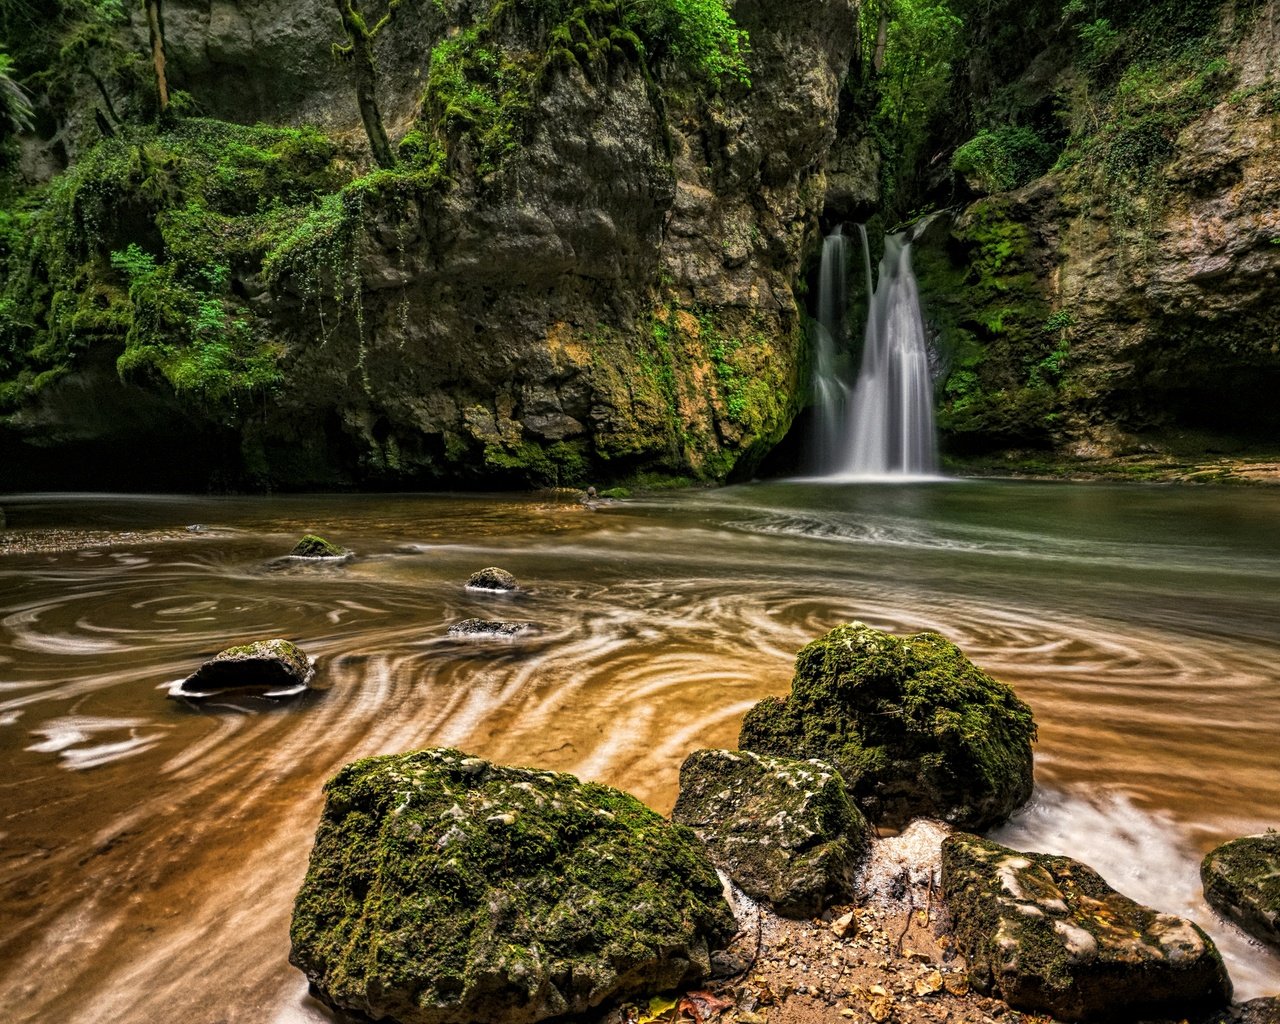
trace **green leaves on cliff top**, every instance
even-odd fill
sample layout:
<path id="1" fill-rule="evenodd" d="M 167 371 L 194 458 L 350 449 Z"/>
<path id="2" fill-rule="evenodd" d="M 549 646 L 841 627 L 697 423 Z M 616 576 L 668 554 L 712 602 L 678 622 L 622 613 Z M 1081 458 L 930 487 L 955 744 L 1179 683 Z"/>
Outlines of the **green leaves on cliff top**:
<path id="1" fill-rule="evenodd" d="M 736 25 L 724 0 L 627 0 L 622 5 L 624 24 L 639 35 L 652 55 L 660 59 L 666 53 L 683 70 L 695 78 L 703 79 L 717 86 L 729 81 L 750 82 L 745 57 L 749 50 L 747 33 Z"/>

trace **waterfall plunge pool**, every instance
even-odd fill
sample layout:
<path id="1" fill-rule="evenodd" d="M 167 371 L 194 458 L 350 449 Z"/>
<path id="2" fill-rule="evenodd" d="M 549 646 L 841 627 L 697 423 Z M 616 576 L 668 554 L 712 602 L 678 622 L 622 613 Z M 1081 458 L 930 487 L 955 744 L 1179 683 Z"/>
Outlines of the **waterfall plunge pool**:
<path id="1" fill-rule="evenodd" d="M 1280 961 L 1219 920 L 1200 901 L 1195 866 L 1221 840 L 1275 826 L 1280 774 L 1280 490 L 985 481 L 946 486 L 861 487 L 791 481 L 657 496 L 589 510 L 574 502 L 503 496 L 312 496 L 245 498 L 5 496 L 10 528 L 0 539 L 0 739 L 6 770 L 1 788 L 0 993 L 15 1022 L 295 1020 L 302 986 L 287 961 L 289 907 L 305 868 L 326 777 L 356 757 L 450 744 L 484 757 L 566 771 L 626 788 L 664 812 L 672 806 L 680 761 L 699 746 L 734 746 L 743 712 L 764 695 L 786 693 L 796 649 L 835 625 L 855 618 L 897 632 L 937 629 L 1031 704 L 1040 727 L 1033 802 L 997 837 L 1018 846 L 1075 853 L 1133 896 L 1196 919 L 1222 944 L 1240 998 L 1280 991 Z M 327 691 L 266 713 L 229 704 L 195 711 L 165 697 L 164 688 L 227 643 L 279 635 L 297 640 L 314 657 Z M 268 565 L 312 529 L 357 552 L 352 563 L 275 569 Z M 447 626 L 466 617 L 513 617 L 537 623 L 539 632 L 491 643 L 448 639 Z M 463 589 L 469 572 L 496 563 L 516 573 L 526 592 L 489 599 Z M 55 549 L 20 552 L 38 536 Z"/>

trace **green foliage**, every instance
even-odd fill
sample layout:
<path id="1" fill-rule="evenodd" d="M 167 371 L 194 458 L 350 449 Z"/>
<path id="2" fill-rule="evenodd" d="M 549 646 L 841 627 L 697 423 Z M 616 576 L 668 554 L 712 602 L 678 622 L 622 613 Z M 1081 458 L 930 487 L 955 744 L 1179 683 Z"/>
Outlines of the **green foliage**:
<path id="1" fill-rule="evenodd" d="M 733 81 L 749 85 L 749 73 L 745 59 L 749 51 L 748 34 L 735 24 L 725 0 L 632 0 L 623 3 L 623 24 L 643 40 L 647 50 L 658 60 L 668 58 L 692 77 L 718 86 Z"/>
<path id="2" fill-rule="evenodd" d="M 983 130 L 974 138 L 957 149 L 952 160 L 952 168 L 986 192 L 1005 191 L 1022 186 L 1045 172 L 1052 164 L 1056 155 L 1051 147 L 1031 128 L 1020 126 L 1003 126 L 992 130 Z"/>
<path id="3" fill-rule="evenodd" d="M 34 114 L 29 93 L 13 78 L 14 70 L 13 60 L 9 54 L 0 50 L 0 141 L 10 134 L 30 130 Z"/>
<path id="4" fill-rule="evenodd" d="M 107 348 L 123 377 L 161 381 L 218 417 L 234 417 L 245 398 L 280 384 L 278 344 L 232 283 L 260 267 L 263 255 L 307 218 L 316 201 L 342 181 L 332 169 L 333 145 L 313 129 L 273 129 L 191 119 L 163 132 L 137 129 L 100 143 L 35 199 L 39 202 L 10 216 L 11 233 L 2 251 L 6 272 L 0 307 L 8 313 L 0 327 L 0 379 L 6 382 L 1 401 L 10 406 L 69 371 L 90 349 Z"/>

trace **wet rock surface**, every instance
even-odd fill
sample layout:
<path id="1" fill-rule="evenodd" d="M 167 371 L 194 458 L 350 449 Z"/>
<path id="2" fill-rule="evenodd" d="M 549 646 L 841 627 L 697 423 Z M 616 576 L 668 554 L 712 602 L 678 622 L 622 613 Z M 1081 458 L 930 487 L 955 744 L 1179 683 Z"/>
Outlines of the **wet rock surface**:
<path id="1" fill-rule="evenodd" d="M 230 693 L 256 693 L 266 696 L 280 696 L 293 695 L 304 690 L 313 677 L 314 671 L 310 661 L 300 647 L 286 639 L 276 638 L 230 648 L 221 652 L 172 689 L 170 696 L 198 697 Z"/>
<path id="2" fill-rule="evenodd" d="M 1030 710 L 1010 689 L 970 663 L 953 643 L 934 633 L 898 638 L 858 622 L 837 628 L 799 652 L 790 695 L 764 699 L 745 715 L 739 742 L 742 749 L 790 757 L 823 759 L 839 767 L 857 804 L 873 823 L 898 827 L 919 816 L 935 817 L 962 828 L 985 829 L 1001 822 L 1030 796 L 1032 785 L 1031 742 L 1036 732 Z"/>
<path id="3" fill-rule="evenodd" d="M 1268 832 L 1231 841 L 1217 848 L 1205 857 L 1200 870 L 1206 898 L 1213 907 L 1258 939 L 1276 947 L 1280 947 L 1280 833 Z"/>
<path id="4" fill-rule="evenodd" d="M 488 567 L 472 574 L 467 580 L 466 587 L 472 590 L 499 592 L 514 592 L 520 588 L 514 575 L 506 570 L 496 567 Z"/>
<path id="5" fill-rule="evenodd" d="M 870 850 L 872 830 L 848 796 L 842 778 L 834 767 L 819 761 L 804 762 L 743 751 L 701 750 L 689 756 L 681 767 L 679 796 L 672 814 L 673 820 L 692 828 L 707 847 L 712 860 L 749 896 L 767 903 L 783 916 L 804 917 L 820 914 L 828 905 L 851 898 L 858 871 Z"/>
<path id="6" fill-rule="evenodd" d="M 533 629 L 532 623 L 493 620 L 467 619 L 454 624 L 448 629 L 449 637 L 512 637 Z"/>
<path id="7" fill-rule="evenodd" d="M 1018 852 L 976 836 L 956 834 L 942 845 L 942 889 L 953 920 L 957 947 L 969 958 L 970 977 L 975 987 L 1001 997 L 1014 1009 L 1051 1014 L 1063 1021 L 1125 1020 L 1205 1014 L 1228 1003 L 1232 987 L 1213 941 L 1192 922 L 1140 905 L 1114 890 L 1091 868 L 1069 858 Z"/>
<path id="8" fill-rule="evenodd" d="M 290 552 L 291 556 L 297 558 L 340 558 L 348 556 L 350 552 L 346 549 L 334 544 L 322 537 L 311 534 L 303 536 Z"/>
<path id="9" fill-rule="evenodd" d="M 462 1021 L 523 1024 L 590 1010 L 612 1001 L 698 983 L 710 973 L 710 954 L 737 930 L 718 877 L 690 831 L 670 823 L 626 794 L 563 774 L 499 766 L 449 749 L 360 760 L 342 769 L 326 786 L 326 801 L 307 875 L 293 909 L 291 962 L 303 970 L 325 1002 L 336 1008 L 403 1024 L 455 1024 Z"/>

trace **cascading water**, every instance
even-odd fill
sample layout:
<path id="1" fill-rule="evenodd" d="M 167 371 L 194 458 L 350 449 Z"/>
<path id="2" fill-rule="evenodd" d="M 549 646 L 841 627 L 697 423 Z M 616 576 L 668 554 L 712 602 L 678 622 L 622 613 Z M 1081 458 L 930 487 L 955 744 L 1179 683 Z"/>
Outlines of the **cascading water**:
<path id="1" fill-rule="evenodd" d="M 822 472 L 843 458 L 847 432 L 846 414 L 852 390 L 840 372 L 841 352 L 846 343 L 845 319 L 848 307 L 847 272 L 850 244 L 841 227 L 837 226 L 824 240 L 818 279 L 815 360 L 815 406 L 817 417 L 816 462 Z"/>
<path id="2" fill-rule="evenodd" d="M 910 253 L 911 231 L 887 236 L 877 287 L 872 289 L 870 258 L 865 228 L 861 227 L 867 292 L 871 296 L 861 366 L 855 387 L 851 388 L 839 372 L 839 344 L 843 339 L 842 323 L 847 305 L 847 241 L 838 227 L 824 243 L 818 291 L 817 392 L 819 468 L 827 475 L 850 478 L 932 476 L 937 471 L 933 412 L 933 388 L 928 345 Z"/>

